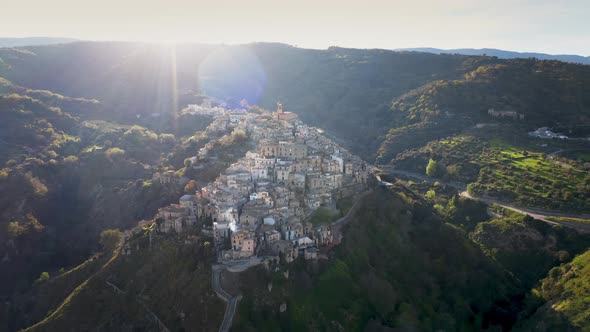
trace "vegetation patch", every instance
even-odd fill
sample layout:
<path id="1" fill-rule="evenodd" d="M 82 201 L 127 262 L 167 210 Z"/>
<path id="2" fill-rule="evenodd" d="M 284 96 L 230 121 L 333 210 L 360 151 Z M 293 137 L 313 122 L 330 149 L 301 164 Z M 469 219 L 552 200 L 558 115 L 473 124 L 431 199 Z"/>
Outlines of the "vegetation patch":
<path id="1" fill-rule="evenodd" d="M 460 231 L 441 222 L 420 197 L 401 186 L 395 186 L 391 191 L 383 188 L 363 199 L 360 207 L 345 231 L 343 241 L 330 260 L 315 263 L 295 262 L 290 267 L 282 266 L 278 272 L 248 271 L 243 289 L 245 296 L 238 309 L 239 315 L 234 327 L 241 331 L 304 330 L 377 330 L 391 328 L 403 330 L 475 330 L 495 326 L 509 328 L 516 320 L 514 316 L 490 314 L 503 311 L 502 303 L 510 303 L 511 296 L 522 291 L 515 280 Z M 279 310 L 284 303 L 286 311 Z M 288 269 L 288 280 L 284 275 Z"/>
<path id="2" fill-rule="evenodd" d="M 486 132 L 469 135 L 459 135 L 431 142 L 424 147 L 402 153 L 392 163 L 400 168 L 433 176 L 448 181 L 457 181 L 465 183 L 472 183 L 468 187 L 469 192 L 475 195 L 484 195 L 520 205 L 556 210 L 590 211 L 590 164 L 556 156 L 547 157 L 549 148 L 540 146 L 529 139 L 521 136 L 516 140 L 510 138 L 510 131 Z"/>
<path id="3" fill-rule="evenodd" d="M 311 216 L 309 220 L 313 225 L 329 224 L 337 220 L 342 214 L 337 210 L 332 209 L 324 207 L 319 207 Z"/>
<path id="4" fill-rule="evenodd" d="M 586 331 L 588 326 L 590 314 L 590 299 L 588 295 L 590 291 L 590 251 L 586 251 L 568 263 L 563 264 L 550 270 L 547 275 L 531 293 L 531 307 L 528 309 L 534 313 L 519 325 L 519 329 L 523 331 L 571 331 L 575 330 Z"/>

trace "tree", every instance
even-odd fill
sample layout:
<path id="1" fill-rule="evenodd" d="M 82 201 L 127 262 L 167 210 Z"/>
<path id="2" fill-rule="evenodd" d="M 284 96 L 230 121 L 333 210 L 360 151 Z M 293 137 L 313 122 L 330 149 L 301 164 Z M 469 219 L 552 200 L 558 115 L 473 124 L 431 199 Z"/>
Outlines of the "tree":
<path id="1" fill-rule="evenodd" d="M 7 224 L 7 231 L 8 235 L 12 238 L 15 238 L 25 233 L 26 232 L 26 228 L 17 221 L 12 221 Z"/>
<path id="2" fill-rule="evenodd" d="M 39 277 L 36 281 L 38 283 L 43 282 L 49 280 L 50 276 L 48 272 L 42 272 Z"/>
<path id="3" fill-rule="evenodd" d="M 189 168 L 192 164 L 192 162 L 190 158 L 186 158 L 184 161 L 184 164 L 186 168 Z"/>
<path id="4" fill-rule="evenodd" d="M 435 197 L 436 199 L 436 194 L 435 190 L 431 189 L 428 191 L 427 191 L 424 197 L 428 200 L 430 201 L 434 201 Z"/>
<path id="5" fill-rule="evenodd" d="M 47 194 L 48 193 L 48 189 L 46 185 L 37 177 L 33 176 L 31 172 L 30 171 L 25 174 L 25 177 L 29 182 L 36 195 L 43 196 Z"/>
<path id="6" fill-rule="evenodd" d="M 105 153 L 108 159 L 112 161 L 121 157 L 125 154 L 125 150 L 122 149 L 117 147 L 112 147 L 114 148 L 109 148 Z"/>
<path id="7" fill-rule="evenodd" d="M 67 157 L 63 159 L 63 161 L 65 165 L 73 165 L 77 164 L 79 160 L 78 157 L 71 155 Z"/>
<path id="8" fill-rule="evenodd" d="M 25 221 L 12 221 L 6 224 L 6 229 L 7 233 L 10 238 L 15 238 L 19 236 L 36 232 L 37 233 L 43 231 L 44 227 L 35 217 L 32 213 L 28 213 L 26 217 Z"/>
<path id="9" fill-rule="evenodd" d="M 452 177 L 457 177 L 460 175 L 462 168 L 460 165 L 455 164 L 447 166 L 446 171 L 447 175 L 448 175 Z"/>
<path id="10" fill-rule="evenodd" d="M 159 137 L 160 143 L 173 147 L 176 142 L 176 139 L 174 135 L 172 134 L 163 134 L 165 133 L 159 135 Z"/>
<path id="11" fill-rule="evenodd" d="M 231 135 L 234 142 L 245 142 L 248 137 L 245 131 L 240 129 L 237 129 L 233 130 Z"/>
<path id="12" fill-rule="evenodd" d="M 431 158 L 426 168 L 426 175 L 430 176 L 431 177 L 436 177 L 438 173 L 438 166 L 437 161 Z"/>
<path id="13" fill-rule="evenodd" d="M 122 237 L 122 232 L 117 229 L 110 229 L 103 231 L 100 235 L 100 241 L 99 241 L 104 250 L 108 252 L 112 251 L 117 247 L 120 242 Z"/>

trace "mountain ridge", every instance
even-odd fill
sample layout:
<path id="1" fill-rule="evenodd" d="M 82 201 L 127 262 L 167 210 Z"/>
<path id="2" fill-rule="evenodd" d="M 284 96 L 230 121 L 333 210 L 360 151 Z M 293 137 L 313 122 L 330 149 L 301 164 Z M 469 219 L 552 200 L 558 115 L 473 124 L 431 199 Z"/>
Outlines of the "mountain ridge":
<path id="1" fill-rule="evenodd" d="M 46 45 L 63 44 L 80 41 L 79 39 L 63 37 L 0 37 L 0 48 L 5 47 L 11 48 L 16 47 L 35 46 Z"/>
<path id="2" fill-rule="evenodd" d="M 590 56 L 586 56 L 573 54 L 551 54 L 536 52 L 523 52 L 513 51 L 491 48 L 480 48 L 482 49 L 472 48 L 445 49 L 426 47 L 419 47 L 415 48 L 398 48 L 393 51 L 398 51 L 419 52 L 437 54 L 457 54 L 475 56 L 482 56 L 484 55 L 497 57 L 501 59 L 530 58 L 535 58 L 541 60 L 556 60 L 566 62 L 585 64 L 590 64 Z"/>

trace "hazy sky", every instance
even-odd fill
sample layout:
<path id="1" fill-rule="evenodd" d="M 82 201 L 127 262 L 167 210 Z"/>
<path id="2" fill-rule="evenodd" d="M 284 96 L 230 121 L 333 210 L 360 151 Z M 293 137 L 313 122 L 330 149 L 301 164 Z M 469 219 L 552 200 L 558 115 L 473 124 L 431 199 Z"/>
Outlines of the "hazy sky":
<path id="1" fill-rule="evenodd" d="M 337 1 L 329 0 L 166 0 L 0 0 L 0 37 L 46 36 L 59 36 L 98 40 L 191 41 L 214 43 L 243 43 L 255 41 L 278 41 L 303 47 L 323 48 L 333 45 L 362 48 L 436 47 L 440 48 L 487 47 L 513 50 L 590 55 L 590 0 L 382 0 Z"/>

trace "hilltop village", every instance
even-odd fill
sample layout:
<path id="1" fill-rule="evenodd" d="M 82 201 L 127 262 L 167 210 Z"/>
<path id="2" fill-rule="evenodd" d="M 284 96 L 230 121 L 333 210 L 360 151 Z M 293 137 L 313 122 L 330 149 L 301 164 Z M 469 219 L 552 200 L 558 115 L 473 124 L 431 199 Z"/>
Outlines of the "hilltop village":
<path id="1" fill-rule="evenodd" d="M 256 257 L 281 257 L 288 263 L 301 255 L 306 259 L 317 259 L 321 247 L 330 246 L 340 241 L 338 234 L 333 234 L 331 224 L 327 222 L 312 224 L 309 219 L 320 208 L 335 212 L 338 200 L 349 198 L 365 189 L 369 175 L 369 169 L 367 164 L 323 135 L 320 129 L 303 124 L 295 113 L 284 111 L 282 104 L 278 102 L 276 112 L 247 112 L 243 110 L 228 110 L 220 108 L 213 114 L 208 107 L 190 107 L 190 111 L 216 117 L 207 131 L 220 132 L 238 131 L 248 135 L 256 148 L 228 167 L 214 182 L 203 187 L 192 195 L 183 195 L 177 203 L 160 209 L 155 219 L 157 230 L 162 233 L 181 232 L 198 223 L 205 225 L 202 231 L 213 237 L 220 263 Z M 211 158 L 216 158 L 212 153 L 212 143 L 207 143 L 191 160 L 192 167 L 200 167 Z M 155 174 L 154 179 L 164 183 L 175 181 L 173 171 L 162 174 Z"/>

